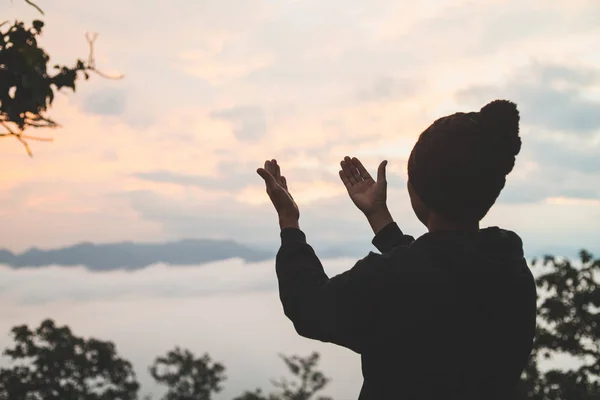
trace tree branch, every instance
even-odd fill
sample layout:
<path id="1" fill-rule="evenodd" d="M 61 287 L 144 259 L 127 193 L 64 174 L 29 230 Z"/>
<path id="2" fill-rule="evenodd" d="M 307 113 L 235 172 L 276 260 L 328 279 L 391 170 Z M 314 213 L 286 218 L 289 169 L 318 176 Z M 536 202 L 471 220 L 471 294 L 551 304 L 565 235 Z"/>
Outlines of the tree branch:
<path id="1" fill-rule="evenodd" d="M 19 94 L 22 82 L 39 81 L 42 85 L 28 96 L 35 100 L 23 99 L 21 95 L 17 100 L 10 94 L 10 85 L 3 89 L 2 97 L 8 95 L 12 102 L 0 105 L 0 126 L 5 128 L 6 133 L 0 133 L 0 137 L 14 137 L 21 142 L 26 149 L 28 154 L 33 156 L 26 140 L 33 140 L 50 142 L 54 139 L 34 136 L 27 136 L 23 133 L 28 127 L 39 128 L 55 128 L 61 126 L 45 114 L 52 103 L 55 93 L 64 88 L 70 88 L 75 92 L 76 82 L 82 73 L 87 81 L 90 71 L 106 79 L 117 80 L 124 78 L 124 75 L 110 75 L 98 70 L 94 54 L 95 40 L 99 37 L 97 33 L 86 33 L 85 37 L 89 45 L 89 51 L 87 62 L 78 59 L 73 68 L 57 65 L 53 67 L 59 71 L 51 76 L 47 74 L 48 57 L 44 50 L 38 47 L 35 37 L 40 35 L 44 25 L 43 21 L 35 20 L 30 28 L 22 22 L 16 21 L 8 32 L 17 32 L 8 40 L 12 46 L 4 46 L 0 49 L 3 61 L 4 70 L 21 77 L 15 85 Z M 33 59 L 37 65 L 23 61 L 24 54 L 37 54 Z M 42 10 L 31 0 L 24 0 L 43 14 Z M 3 36 L 8 33 L 0 32 Z"/>
<path id="2" fill-rule="evenodd" d="M 0 137 L 15 137 L 24 146 L 27 153 L 30 157 L 33 157 L 33 154 L 29 145 L 25 140 L 30 140 L 48 142 L 52 142 L 54 138 L 45 138 L 34 136 L 24 135 L 22 131 L 20 132 L 16 132 L 9 127 L 4 121 L 0 121 L 0 125 L 4 127 L 8 131 L 5 133 L 0 133 Z"/>
<path id="3" fill-rule="evenodd" d="M 35 8 L 43 15 L 45 15 L 44 11 L 37 5 L 30 0 L 24 0 L 26 3 Z"/>
<path id="4" fill-rule="evenodd" d="M 87 69 L 94 72 L 98 75 L 102 77 L 107 79 L 118 80 L 124 78 L 124 74 L 113 76 L 108 75 L 96 69 L 94 54 L 94 44 L 99 34 L 95 33 L 91 34 L 88 32 L 86 35 L 86 39 L 89 45 L 89 49 L 88 64 Z"/>

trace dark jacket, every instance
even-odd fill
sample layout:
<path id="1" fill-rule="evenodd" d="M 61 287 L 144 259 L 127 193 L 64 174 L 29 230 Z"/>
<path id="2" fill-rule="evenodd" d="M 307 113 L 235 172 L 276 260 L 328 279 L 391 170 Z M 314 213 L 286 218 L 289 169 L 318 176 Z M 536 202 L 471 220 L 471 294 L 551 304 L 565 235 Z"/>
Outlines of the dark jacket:
<path id="1" fill-rule="evenodd" d="M 346 272 L 329 279 L 302 231 L 293 227 L 281 231 L 282 244 L 276 259 L 280 296 L 286 316 L 292 321 L 298 333 L 304 337 L 337 344 L 361 354 L 364 381 L 359 400 L 506 400 L 518 381 L 532 349 L 536 316 L 536 289 L 534 280 L 524 258 L 521 239 L 515 233 L 494 227 L 471 232 L 450 231 L 425 234 L 416 240 L 402 233 L 395 222 L 387 226 L 374 237 L 373 243 L 382 254 L 371 253 Z"/>

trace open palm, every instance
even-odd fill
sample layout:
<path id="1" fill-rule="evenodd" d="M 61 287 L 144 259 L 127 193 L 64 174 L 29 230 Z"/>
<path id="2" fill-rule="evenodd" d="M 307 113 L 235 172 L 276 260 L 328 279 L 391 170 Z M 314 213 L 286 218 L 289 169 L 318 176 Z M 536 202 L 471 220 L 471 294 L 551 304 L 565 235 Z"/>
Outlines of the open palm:
<path id="1" fill-rule="evenodd" d="M 352 201 L 361 211 L 367 215 L 386 207 L 387 193 L 387 184 L 385 172 L 387 161 L 383 161 L 380 165 L 378 169 L 377 181 L 374 180 L 360 161 L 356 158 L 345 157 L 340 164 L 342 169 L 339 172 L 340 177 L 345 186 Z"/>

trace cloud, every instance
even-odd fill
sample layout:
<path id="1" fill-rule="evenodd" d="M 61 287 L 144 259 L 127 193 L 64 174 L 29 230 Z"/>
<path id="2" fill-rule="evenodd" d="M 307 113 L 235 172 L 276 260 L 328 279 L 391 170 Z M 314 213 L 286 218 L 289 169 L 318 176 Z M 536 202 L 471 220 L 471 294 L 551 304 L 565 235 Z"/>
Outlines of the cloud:
<path id="1" fill-rule="evenodd" d="M 160 170 L 136 174 L 137 178 L 151 182 L 168 184 L 183 188 L 179 195 L 168 196 L 153 190 L 133 191 L 123 196 L 143 218 L 159 223 L 168 234 L 174 237 L 197 237 L 230 238 L 243 242 L 272 247 L 277 245 L 279 240 L 275 213 L 265 192 L 263 182 L 255 172 L 257 165 L 227 162 L 219 164 L 214 175 L 196 175 Z M 343 246 L 347 243 L 363 242 L 365 252 L 369 249 L 372 234 L 360 213 L 351 202 L 339 178 L 337 165 L 330 170 L 311 168 L 310 164 L 288 163 L 282 166 L 292 192 L 301 209 L 302 226 L 311 236 L 319 249 Z M 388 171 L 388 180 L 390 195 L 408 198 L 405 188 L 406 176 L 393 171 Z M 412 213 L 406 201 L 403 212 Z M 376 164 L 367 164 L 375 175 Z M 353 232 L 350 238 L 346 236 L 346 232 Z"/>
<path id="2" fill-rule="evenodd" d="M 389 185 L 398 188 L 390 198 L 403 225 L 413 233 L 422 229 L 412 214 L 404 188 L 406 159 L 419 133 L 436 118 L 468 107 L 477 109 L 495 96 L 516 96 L 523 113 L 523 150 L 498 205 L 515 213 L 531 211 L 524 206 L 534 205 L 561 214 L 573 210 L 566 204 L 546 205 L 548 197 L 590 198 L 598 192 L 589 183 L 597 180 L 597 128 L 598 76 L 596 55 L 588 49 L 597 45 L 599 5 L 588 1 L 561 2 L 496 0 L 475 3 L 465 0 L 408 3 L 379 0 L 284 1 L 234 0 L 191 2 L 177 0 L 168 8 L 150 2 L 143 7 L 107 0 L 80 7 L 74 0 L 59 0 L 45 8 L 47 27 L 42 41 L 54 61 L 67 64 L 88 52 L 83 31 L 101 32 L 95 48 L 97 64 L 103 71 L 125 73 L 126 78 L 115 82 L 95 76 L 78 87 L 77 93 L 58 96 L 51 113 L 64 128 L 38 134 L 54 136 L 55 143 L 32 143 L 35 159 L 27 159 L 19 142 L 6 139 L 0 148 L 0 167 L 8 173 L 1 176 L 3 245 L 15 250 L 33 245 L 48 247 L 81 241 L 162 240 L 209 235 L 233 235 L 241 242 L 266 238 L 277 241 L 277 227 L 261 182 L 254 171 L 267 157 L 282 160 L 301 205 L 303 225 L 319 243 L 337 244 L 356 236 L 358 241 L 369 240 L 371 234 L 345 196 L 337 177 L 338 161 L 345 155 L 358 155 L 373 174 L 380 160 L 389 158 Z M 27 20 L 38 15 L 23 2 L 0 2 L 0 12 Z M 538 233 L 545 221 L 533 220 L 520 228 Z M 576 237 L 580 229 L 563 220 L 563 228 Z M 526 68 L 530 59 L 540 60 Z M 465 97 L 456 96 L 463 89 Z"/>
<path id="3" fill-rule="evenodd" d="M 457 98 L 462 102 L 484 104 L 494 98 L 505 98 L 512 99 L 517 102 L 521 111 L 523 123 L 548 130 L 561 131 L 589 137 L 600 130 L 600 101 L 589 99 L 586 95 L 592 88 L 600 84 L 600 70 L 560 65 L 534 63 L 528 67 L 513 72 L 504 84 L 499 86 L 474 86 L 457 92 Z"/>
<path id="4" fill-rule="evenodd" d="M 549 51 L 556 52 L 556 43 L 575 42 L 598 28 L 594 21 L 600 11 L 598 5 L 583 1 L 549 4 L 541 0 L 530 0 L 523 3 L 509 0 L 493 0 L 482 2 L 474 2 L 466 0 L 442 0 L 417 6 L 406 4 L 387 16 L 387 24 L 382 24 L 380 46 L 391 52 L 405 52 L 401 67 L 429 69 L 437 63 L 441 63 L 446 71 L 440 78 L 447 78 L 461 73 L 452 70 L 465 62 L 472 63 L 478 59 L 495 60 L 489 64 L 489 68 L 503 68 L 517 60 L 511 59 L 515 54 L 521 59 Z M 485 76 L 489 71 L 479 72 Z M 473 74 L 469 80 L 477 79 Z"/>
<path id="5" fill-rule="evenodd" d="M 523 238 L 525 253 L 528 258 L 545 254 L 566 255 L 574 258 L 580 249 L 588 249 L 594 253 L 600 252 L 594 225 L 600 223 L 600 204 L 597 200 L 593 201 L 557 201 L 550 199 L 545 201 L 514 204 L 495 204 L 482 222 L 481 226 L 497 226 L 514 231 Z"/>
<path id="6" fill-rule="evenodd" d="M 134 240 L 139 241 L 151 241 L 165 238 L 160 226 L 154 222 L 141 220 L 126 202 L 93 191 L 87 195 L 78 195 L 68 191 L 58 192 L 61 185 L 47 188 L 32 187 L 28 195 L 24 190 L 18 189 L 13 193 L 6 193 L 1 198 L 12 206 L 0 213 L 0 218 L 4 228 L 0 233 L 0 240 L 3 248 L 8 248 L 14 251 L 20 251 L 33 246 L 44 248 L 62 246 L 84 241 L 105 242 Z M 16 202 L 9 199 L 13 196 L 17 196 Z"/>
<path id="7" fill-rule="evenodd" d="M 399 81 L 391 76 L 383 76 L 374 80 L 371 86 L 364 89 L 360 90 L 358 96 L 361 101 L 385 101 L 394 100 L 401 96 L 403 97 L 412 95 L 416 89 L 416 83 L 410 80 L 403 80 Z"/>
<path id="8" fill-rule="evenodd" d="M 131 205 L 143 218 L 159 223 L 167 233 L 175 237 L 208 238 L 228 238 L 248 244 L 275 249 L 279 243 L 279 230 L 276 213 L 270 204 L 251 205 L 234 198 L 224 197 L 210 201 L 205 201 L 191 194 L 180 198 L 169 198 L 153 192 L 138 192 L 129 194 Z M 311 238 L 311 242 L 317 245 L 321 249 L 346 242 L 363 241 L 365 250 L 369 248 L 372 235 L 363 217 L 348 198 L 335 197 L 330 199 L 319 200 L 308 204 L 301 203 L 301 226 Z M 268 203 L 263 187 L 260 191 Z M 353 234 L 348 238 L 348 232 Z"/>
<path id="9" fill-rule="evenodd" d="M 236 190 L 240 188 L 240 186 L 248 183 L 248 179 L 238 179 L 241 177 L 230 175 L 224 178 L 189 174 L 178 173 L 165 170 L 157 170 L 153 171 L 136 173 L 134 176 L 140 179 L 158 183 L 166 183 L 184 186 L 195 186 L 208 189 L 225 190 Z M 247 176 L 243 174 L 243 178 L 247 178 Z"/>
<path id="10" fill-rule="evenodd" d="M 241 160 L 237 162 L 222 162 L 217 165 L 213 173 L 204 175 L 179 172 L 167 170 L 153 170 L 133 174 L 137 178 L 149 182 L 170 184 L 185 187 L 194 187 L 231 193 L 250 188 L 255 188 L 262 185 L 262 181 L 255 171 L 262 166 L 262 162 L 250 162 Z M 292 163 L 285 163 L 282 172 L 287 176 L 299 177 L 308 184 L 317 181 L 339 184 L 338 175 L 322 169 L 299 165 Z M 394 174 L 390 179 L 395 179 Z"/>
<path id="11" fill-rule="evenodd" d="M 267 55 L 247 54 L 229 54 L 204 52 L 196 50 L 192 52 L 187 52 L 179 56 L 180 60 L 176 68 L 192 76 L 200 78 L 213 85 L 218 86 L 243 78 L 255 72 L 267 67 L 271 61 Z"/>
<path id="12" fill-rule="evenodd" d="M 515 180 L 511 174 L 507 178 L 507 183 L 505 187 L 498 198 L 498 202 L 506 204 L 541 203 L 551 198 L 564 197 L 578 199 L 596 199 L 600 198 L 600 189 L 595 186 L 589 184 L 591 178 L 600 179 L 600 174 L 593 175 L 589 175 L 584 172 L 566 169 L 562 167 L 550 164 L 534 165 L 534 169 L 526 173 L 525 177 L 515 177 Z"/>
<path id="13" fill-rule="evenodd" d="M 18 271 L 0 267 L 0 275 L 4 277 L 3 283 L 4 289 L 2 297 L 23 305 L 31 305 L 68 300 L 82 302 L 91 302 L 115 297 L 128 298 L 133 292 L 138 296 L 155 296 L 161 298 L 181 298 L 207 296 L 222 294 L 253 292 L 266 290 L 274 291 L 277 287 L 269 267 L 272 261 L 255 264 L 246 264 L 240 260 L 229 260 L 200 266 L 176 267 L 158 263 L 135 274 L 131 272 L 97 274 L 86 283 L 83 279 L 90 274 L 83 267 L 75 268 L 67 268 L 54 266 L 47 268 L 23 269 Z M 26 290 L 33 290 L 28 295 Z"/>
<path id="14" fill-rule="evenodd" d="M 580 175 L 555 169 L 541 170 L 536 167 L 522 167 L 523 171 L 515 170 L 514 180 L 509 176 L 507 186 L 481 226 L 498 226 L 515 231 L 527 239 L 527 254 L 531 256 L 554 249 L 572 255 L 581 247 L 595 248 L 594 220 L 600 222 L 600 207 L 594 202 L 552 202 L 547 199 L 570 197 L 584 199 L 597 199 L 599 193 L 593 186 L 579 184 L 587 181 Z M 229 238 L 261 248 L 278 248 L 278 229 L 275 212 L 268 202 L 252 205 L 246 203 L 244 198 L 233 199 L 226 196 L 209 201 L 203 200 L 203 196 L 189 193 L 184 197 L 168 197 L 152 192 L 130 193 L 131 206 L 144 218 L 159 224 L 170 237 L 192 237 Z M 360 250 L 348 254 L 365 253 L 373 249 L 370 244 L 372 233 L 362 216 L 343 192 L 339 195 L 310 202 L 298 201 L 301 214 L 300 224 L 314 248 L 325 254 L 328 248 L 341 246 L 354 247 Z M 405 189 L 391 187 L 388 203 L 394 217 L 404 231 L 416 237 L 426 232 L 414 215 Z M 267 200 L 262 188 L 257 195 Z M 546 233 L 549 228 L 553 234 Z"/>
<path id="15" fill-rule="evenodd" d="M 262 108 L 255 106 L 240 106 L 227 109 L 218 110 L 211 113 L 211 117 L 229 122 L 233 125 L 233 133 L 239 140 L 246 141 L 252 141 L 261 139 L 266 134 L 267 128 L 267 124 L 264 110 Z"/>
<path id="16" fill-rule="evenodd" d="M 531 158 L 546 168 L 551 168 L 554 166 L 558 166 L 560 170 L 569 170 L 581 173 L 579 177 L 585 180 L 570 181 L 564 180 L 558 184 L 574 184 L 587 185 L 590 180 L 585 177 L 591 178 L 595 175 L 600 175 L 600 146 L 593 142 L 573 140 L 569 141 L 559 140 L 552 140 L 552 137 L 544 139 L 542 135 L 528 137 L 526 145 L 530 148 L 532 154 Z"/>
<path id="17" fill-rule="evenodd" d="M 102 116 L 118 116 L 123 115 L 126 109 L 126 95 L 123 90 L 115 89 L 104 89 L 90 94 L 85 97 L 82 102 L 82 111 Z"/>

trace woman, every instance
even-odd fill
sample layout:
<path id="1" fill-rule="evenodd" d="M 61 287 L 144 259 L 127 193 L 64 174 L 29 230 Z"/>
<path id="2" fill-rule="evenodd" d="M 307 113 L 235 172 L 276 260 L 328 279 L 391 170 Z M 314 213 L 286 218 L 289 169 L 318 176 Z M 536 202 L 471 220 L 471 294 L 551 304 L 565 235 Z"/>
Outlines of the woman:
<path id="1" fill-rule="evenodd" d="M 429 232 L 416 239 L 404 234 L 393 220 L 386 205 L 386 161 L 381 162 L 375 182 L 357 158 L 346 157 L 341 163 L 340 176 L 354 204 L 365 214 L 375 234 L 373 243 L 382 254 L 371 253 L 345 273 L 329 278 L 298 224 L 299 212 L 275 159 L 256 171 L 265 181 L 268 194 L 278 213 L 281 230 L 281 246 L 276 259 L 280 296 L 285 312 L 301 336 L 344 346 L 361 354 L 364 381 L 359 400 L 413 399 L 466 400 L 509 399 L 531 352 L 535 328 L 536 292 L 534 280 L 524 258 L 521 238 L 513 232 L 494 227 L 480 228 L 479 223 L 495 202 L 520 150 L 519 114 L 515 103 L 497 99 L 476 112 L 458 113 L 439 119 L 420 135 L 408 162 L 408 189 L 413 210 Z"/>

